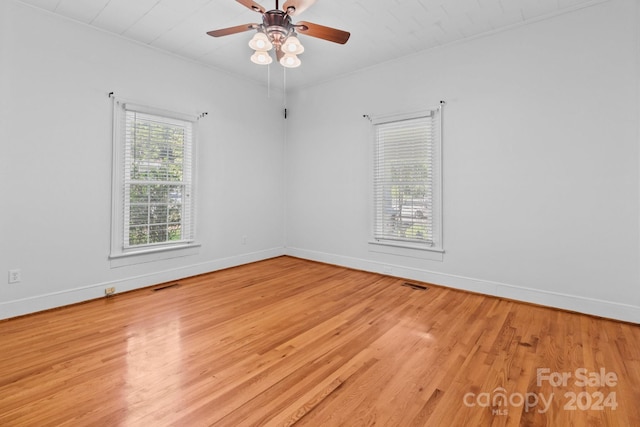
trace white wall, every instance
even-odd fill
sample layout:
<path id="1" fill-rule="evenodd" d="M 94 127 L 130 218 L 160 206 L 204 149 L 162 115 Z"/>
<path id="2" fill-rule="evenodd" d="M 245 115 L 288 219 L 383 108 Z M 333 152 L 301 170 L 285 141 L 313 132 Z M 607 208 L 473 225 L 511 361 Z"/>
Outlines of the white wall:
<path id="1" fill-rule="evenodd" d="M 283 148 L 284 132 L 281 97 L 274 93 L 268 99 L 266 88 L 190 62 L 11 1 L 0 1 L 0 172 L 2 180 L 0 266 L 0 319 L 105 295 L 104 288 L 111 285 L 123 291 L 282 254 L 284 238 Z M 154 106 L 187 113 L 209 112 L 199 123 L 197 191 L 198 239 L 202 246 L 196 255 L 113 269 L 109 261 L 111 196 L 112 103 L 107 94 L 112 91 L 118 96 Z M 22 282 L 7 285 L 8 269 L 22 269 Z M 247 244 L 242 244 L 242 236 L 247 236 Z"/>
<path id="2" fill-rule="evenodd" d="M 638 3 L 633 0 L 613 0 L 573 12 L 388 63 L 336 80 L 298 90 L 288 95 L 290 117 L 287 121 L 287 252 L 302 257 L 441 284 L 453 287 L 632 321 L 640 322 L 639 251 L 639 128 Z M 367 244 L 370 227 L 370 123 L 361 116 L 436 106 L 441 99 L 447 101 L 444 112 L 444 259 L 440 262 L 370 252 Z"/>

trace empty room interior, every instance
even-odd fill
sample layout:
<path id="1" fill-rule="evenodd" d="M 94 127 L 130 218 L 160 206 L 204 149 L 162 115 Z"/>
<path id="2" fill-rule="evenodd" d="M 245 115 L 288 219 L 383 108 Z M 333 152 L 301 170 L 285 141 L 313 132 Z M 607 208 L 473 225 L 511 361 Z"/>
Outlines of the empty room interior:
<path id="1" fill-rule="evenodd" d="M 0 302 L 0 426 L 357 426 L 640 426 L 640 127 L 640 3 L 636 0 L 263 0 L 0 0 L 0 172 L 3 184 Z"/>

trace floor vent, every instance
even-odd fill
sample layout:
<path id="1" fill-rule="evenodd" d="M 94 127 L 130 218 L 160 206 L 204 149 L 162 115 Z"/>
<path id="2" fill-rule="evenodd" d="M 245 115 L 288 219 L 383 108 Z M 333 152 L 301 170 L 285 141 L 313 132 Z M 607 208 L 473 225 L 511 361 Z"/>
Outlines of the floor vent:
<path id="1" fill-rule="evenodd" d="M 408 282 L 404 282 L 402 286 L 403 286 L 411 288 L 415 290 L 420 290 L 425 291 L 429 288 L 423 285 L 420 285 Z"/>
<path id="2" fill-rule="evenodd" d="M 174 288 L 179 286 L 179 283 L 171 283 L 173 284 L 168 284 L 164 285 L 154 288 L 153 289 L 154 292 L 171 288 Z"/>

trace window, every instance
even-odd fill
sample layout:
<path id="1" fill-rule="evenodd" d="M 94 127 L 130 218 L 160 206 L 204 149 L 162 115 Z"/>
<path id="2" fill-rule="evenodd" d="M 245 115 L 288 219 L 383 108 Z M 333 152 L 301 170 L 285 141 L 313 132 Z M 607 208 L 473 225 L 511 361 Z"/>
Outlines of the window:
<path id="1" fill-rule="evenodd" d="M 406 248 L 441 251 L 442 245 L 441 229 L 440 160 L 440 133 L 437 119 L 440 115 L 440 110 L 401 115 L 374 118 L 374 141 L 373 196 L 374 202 L 373 243 Z"/>
<path id="2" fill-rule="evenodd" d="M 114 175 L 112 241 L 111 257 L 152 252 L 188 246 L 194 242 L 193 199 L 193 162 L 195 118 L 116 101 L 114 115 Z"/>

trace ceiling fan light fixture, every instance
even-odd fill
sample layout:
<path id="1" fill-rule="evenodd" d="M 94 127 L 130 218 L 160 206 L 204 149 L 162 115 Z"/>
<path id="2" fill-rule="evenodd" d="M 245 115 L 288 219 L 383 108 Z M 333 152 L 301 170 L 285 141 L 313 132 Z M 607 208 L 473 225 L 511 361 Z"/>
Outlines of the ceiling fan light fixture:
<path id="1" fill-rule="evenodd" d="M 266 65 L 270 64 L 273 60 L 269 53 L 265 51 L 255 51 L 251 58 L 250 58 L 253 63 L 260 65 Z"/>
<path id="2" fill-rule="evenodd" d="M 280 9 L 278 0 L 275 1 L 275 9 L 267 10 L 254 0 L 234 0 L 247 8 L 262 15 L 262 23 L 251 23 L 208 31 L 207 34 L 213 37 L 219 37 L 256 30 L 256 32 L 248 44 L 255 51 L 251 56 L 251 61 L 257 64 L 264 65 L 270 64 L 275 59 L 283 66 L 289 68 L 295 68 L 301 65 L 298 55 L 303 53 L 305 49 L 297 38 L 299 34 L 340 44 L 345 44 L 351 36 L 349 32 L 305 21 L 301 21 L 296 23 L 292 22 L 292 17 L 296 16 L 314 4 L 316 0 L 285 0 L 282 9 Z M 272 49 L 276 52 L 272 57 L 269 53 Z"/>
<path id="3" fill-rule="evenodd" d="M 295 68 L 300 66 L 301 65 L 301 61 L 297 56 L 297 55 L 289 53 L 285 53 L 279 61 L 282 66 L 289 68 Z"/>
<path id="4" fill-rule="evenodd" d="M 266 34 L 262 32 L 257 32 L 249 42 L 249 46 L 253 49 L 257 51 L 267 52 L 273 48 L 273 45 Z"/>
<path id="5" fill-rule="evenodd" d="M 285 54 L 287 53 L 291 54 L 298 55 L 304 52 L 304 48 L 297 37 L 294 35 L 292 35 L 287 38 L 282 46 L 282 50 Z"/>

